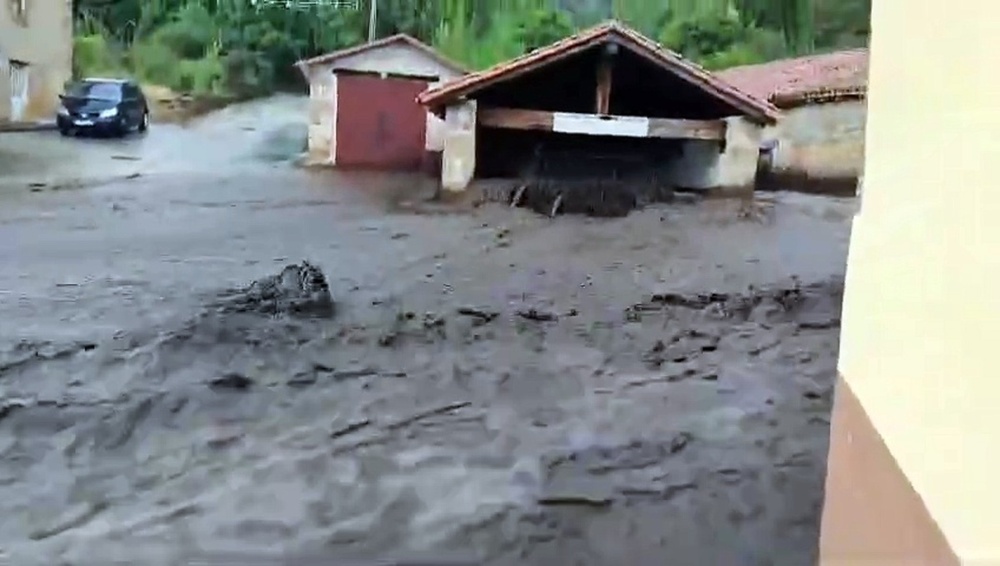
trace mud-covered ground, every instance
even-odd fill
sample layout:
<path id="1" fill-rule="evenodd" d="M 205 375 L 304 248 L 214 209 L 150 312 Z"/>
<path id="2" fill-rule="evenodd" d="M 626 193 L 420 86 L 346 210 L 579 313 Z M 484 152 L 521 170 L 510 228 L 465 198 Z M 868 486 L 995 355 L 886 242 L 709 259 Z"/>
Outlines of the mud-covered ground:
<path id="1" fill-rule="evenodd" d="M 462 214 L 410 214 L 392 205 L 398 194 L 425 190 L 417 180 L 300 171 L 284 160 L 299 150 L 301 100 L 280 99 L 227 110 L 184 129 L 167 125 L 130 140 L 62 140 L 48 133 L 0 135 L 0 560 L 17 564 L 252 564 L 360 559 L 450 559 L 482 564 L 807 565 L 815 558 L 851 201 L 789 194 L 763 196 L 753 205 L 719 200 L 652 207 L 621 219 L 549 218 L 495 204 Z M 247 284 L 307 259 L 325 272 L 336 307 L 332 318 L 275 316 L 222 307 Z M 87 152 L 75 167 L 39 155 L 71 155 Z"/>

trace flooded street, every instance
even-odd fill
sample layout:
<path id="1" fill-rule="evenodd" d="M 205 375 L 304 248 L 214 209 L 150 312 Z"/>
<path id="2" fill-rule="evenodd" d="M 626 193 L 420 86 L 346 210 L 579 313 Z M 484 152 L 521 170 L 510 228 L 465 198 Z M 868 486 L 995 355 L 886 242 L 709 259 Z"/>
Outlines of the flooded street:
<path id="1" fill-rule="evenodd" d="M 761 195 L 752 207 L 724 199 L 650 207 L 620 219 L 550 218 L 496 204 L 457 214 L 406 214 L 393 205 L 399 194 L 426 191 L 419 179 L 298 170 L 292 162 L 304 145 L 305 101 L 287 97 L 230 108 L 185 127 L 154 124 L 147 136 L 118 140 L 61 139 L 54 133 L 0 134 L 0 502 L 0 560 L 18 564 L 277 564 L 336 559 L 456 559 L 478 564 L 803 565 L 815 562 L 838 339 L 841 293 L 854 200 L 790 194 Z M 336 308 L 332 319 L 273 316 L 217 309 L 220 297 L 305 259 L 324 271 Z"/>

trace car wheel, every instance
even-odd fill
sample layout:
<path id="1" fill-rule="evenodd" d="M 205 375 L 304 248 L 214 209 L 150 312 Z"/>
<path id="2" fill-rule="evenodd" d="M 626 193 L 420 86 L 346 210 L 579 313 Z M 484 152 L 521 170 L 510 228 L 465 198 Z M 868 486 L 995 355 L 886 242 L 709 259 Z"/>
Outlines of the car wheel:
<path id="1" fill-rule="evenodd" d="M 145 110 L 142 116 L 140 124 L 138 128 L 140 132 L 146 132 L 149 127 L 149 114 L 148 110 Z"/>
<path id="2" fill-rule="evenodd" d="M 67 128 L 59 128 L 59 133 L 64 137 L 68 137 L 71 133 L 71 131 Z"/>

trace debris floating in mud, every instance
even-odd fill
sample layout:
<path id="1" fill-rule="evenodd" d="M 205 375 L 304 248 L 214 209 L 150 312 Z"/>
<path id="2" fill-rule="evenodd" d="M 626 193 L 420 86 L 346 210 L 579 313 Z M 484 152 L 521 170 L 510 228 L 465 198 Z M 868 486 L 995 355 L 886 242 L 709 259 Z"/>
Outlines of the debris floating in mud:
<path id="1" fill-rule="evenodd" d="M 609 506 L 612 502 L 612 498 L 608 496 L 596 496 L 585 494 L 556 494 L 543 496 L 538 499 L 538 503 L 542 505 L 553 506 L 579 506 L 602 507 Z"/>
<path id="2" fill-rule="evenodd" d="M 470 406 L 471 402 L 457 402 L 425 410 L 387 425 L 384 427 L 389 430 L 393 430 L 403 428 L 426 418 L 434 416 L 443 415 L 459 409 L 465 408 Z"/>
<path id="3" fill-rule="evenodd" d="M 326 278 L 322 271 L 311 263 L 305 261 L 300 264 L 287 265 L 279 274 L 263 278 L 253 282 L 250 286 L 225 298 L 222 310 L 236 312 L 252 312 L 275 315 L 282 314 L 328 318 L 333 316 L 335 308 Z"/>
<path id="4" fill-rule="evenodd" d="M 471 307 L 462 307 L 457 310 L 459 315 L 471 317 L 482 323 L 490 322 L 496 319 L 500 313 L 495 311 Z"/>
<path id="5" fill-rule="evenodd" d="M 804 330 L 826 330 L 839 327 L 840 325 L 840 319 L 836 317 L 832 317 L 828 318 L 811 320 L 806 320 L 798 323 L 798 328 Z"/>
<path id="6" fill-rule="evenodd" d="M 315 384 L 318 380 L 315 372 L 301 372 L 292 376 L 286 383 L 289 387 L 306 387 Z"/>
<path id="7" fill-rule="evenodd" d="M 365 418 L 357 421 L 352 422 L 334 430 L 330 434 L 330 439 L 336 439 L 345 436 L 369 426 L 373 422 L 369 419 Z"/>
<path id="8" fill-rule="evenodd" d="M 670 454 L 676 454 L 686 448 L 693 438 L 690 433 L 683 432 L 673 438 L 670 443 Z"/>
<path id="9" fill-rule="evenodd" d="M 620 217 L 628 215 L 631 211 L 652 203 L 669 202 L 673 200 L 674 188 L 656 181 L 596 179 L 592 180 L 569 180 L 541 179 L 521 184 L 511 193 L 510 206 L 528 208 L 551 217 L 560 214 L 581 214 L 598 217 Z"/>
<path id="10" fill-rule="evenodd" d="M 209 384 L 213 389 L 243 391 L 249 389 L 254 383 L 252 379 L 242 374 L 234 373 L 228 373 L 222 376 L 212 380 Z"/>
<path id="11" fill-rule="evenodd" d="M 27 407 L 28 403 L 18 400 L 4 400 L 0 402 L 0 420 L 2 420 L 9 416 L 14 412 L 20 409 Z"/>
<path id="12" fill-rule="evenodd" d="M 556 314 L 551 312 L 543 311 L 533 308 L 517 311 L 518 316 L 527 320 L 542 322 L 548 322 L 556 320 L 558 318 Z"/>
<path id="13" fill-rule="evenodd" d="M 654 293 L 649 300 L 628 307 L 625 313 L 626 319 L 634 321 L 646 314 L 672 309 L 680 309 L 701 310 L 713 308 L 717 317 L 724 319 L 748 319 L 757 308 L 763 306 L 771 306 L 774 315 L 791 315 L 801 310 L 808 301 L 823 300 L 833 300 L 839 304 L 843 293 L 842 285 L 834 285 L 828 282 L 821 282 L 802 287 L 797 283 L 789 287 L 779 287 L 768 289 L 749 288 L 746 293 L 726 293 L 716 292 L 691 294 L 671 293 Z M 825 317 L 801 322 L 801 329 L 827 329 L 839 326 L 839 317 Z"/>
<path id="14" fill-rule="evenodd" d="M 332 374 L 334 379 L 340 381 L 374 376 L 378 374 L 380 370 L 369 367 L 360 367 L 362 368 L 349 369 L 340 371 L 336 371 Z"/>
<path id="15" fill-rule="evenodd" d="M 37 530 L 29 534 L 29 538 L 34 541 L 41 541 L 53 537 L 70 530 L 84 525 L 108 508 L 108 502 L 100 501 L 96 503 L 82 503 L 68 510 L 54 525 Z"/>
<path id="16" fill-rule="evenodd" d="M 545 506 L 578 506 L 600 508 L 612 505 L 614 501 L 614 493 L 607 485 L 589 477 L 578 477 L 576 478 L 550 481 L 544 492 L 537 499 L 538 504 Z"/>

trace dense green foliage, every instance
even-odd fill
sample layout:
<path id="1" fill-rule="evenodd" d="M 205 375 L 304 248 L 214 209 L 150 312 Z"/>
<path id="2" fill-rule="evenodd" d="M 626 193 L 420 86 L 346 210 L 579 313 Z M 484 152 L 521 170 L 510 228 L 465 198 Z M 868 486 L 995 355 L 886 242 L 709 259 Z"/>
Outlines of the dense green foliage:
<path id="1" fill-rule="evenodd" d="M 445 54 L 471 68 L 481 68 L 547 44 L 612 16 L 713 69 L 832 49 L 866 44 L 871 0 L 489 0 L 378 0 L 376 34 L 380 37 L 399 32 L 406 32 L 440 49 Z M 302 83 L 292 65 L 298 59 L 359 43 L 367 39 L 370 0 L 266 0 L 76 0 L 75 66 L 78 74 L 127 74 L 183 92 L 252 95 Z"/>

